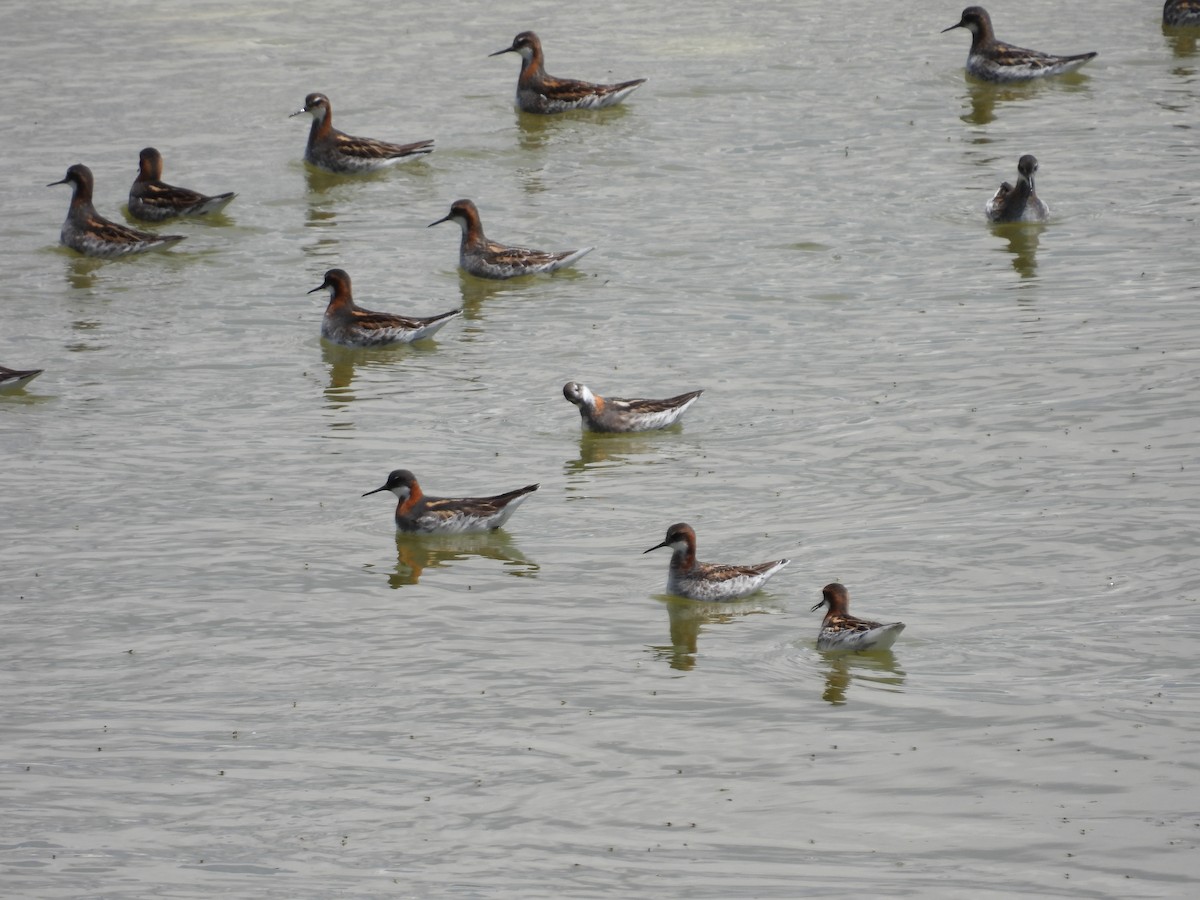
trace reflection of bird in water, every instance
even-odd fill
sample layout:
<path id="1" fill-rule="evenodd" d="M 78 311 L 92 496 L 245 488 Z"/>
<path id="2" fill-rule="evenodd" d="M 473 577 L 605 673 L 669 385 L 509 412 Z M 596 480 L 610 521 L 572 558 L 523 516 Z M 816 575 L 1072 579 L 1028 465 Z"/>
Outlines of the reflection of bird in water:
<path id="1" fill-rule="evenodd" d="M 582 430 L 579 442 L 579 458 L 566 461 L 565 468 L 568 473 L 581 473 L 590 468 L 606 465 L 615 466 L 623 463 L 633 457 L 651 452 L 662 446 L 660 442 L 655 440 L 654 433 L 638 432 L 631 433 L 605 434 Z"/>
<path id="2" fill-rule="evenodd" d="M 970 111 L 959 117 L 968 124 L 981 126 L 989 124 L 995 120 L 997 105 L 1016 102 L 1036 97 L 1046 89 L 1046 85 L 1040 81 L 1004 83 L 970 81 L 966 83 L 967 99 L 970 105 Z"/>
<path id="3" fill-rule="evenodd" d="M 342 406 L 356 399 L 354 387 L 360 376 L 360 370 L 386 369 L 394 366 L 398 358 L 422 351 L 406 344 L 369 348 L 348 347 L 321 340 L 321 354 L 323 363 L 328 367 L 329 382 L 323 393 L 331 406 Z"/>
<path id="4" fill-rule="evenodd" d="M 354 399 L 348 390 L 356 377 L 356 364 L 364 354 L 356 349 L 322 342 L 322 359 L 329 368 L 329 385 L 324 393 L 331 402 L 339 403 Z"/>
<path id="5" fill-rule="evenodd" d="M 700 603 L 675 597 L 663 597 L 663 601 L 668 613 L 671 645 L 654 647 L 661 659 L 665 658 L 673 669 L 688 671 L 695 667 L 699 635 L 703 626 L 711 624 L 726 624 L 744 616 L 769 613 L 773 610 L 758 604 Z"/>
<path id="6" fill-rule="evenodd" d="M 459 288 L 464 317 L 470 321 L 482 318 L 484 303 L 495 296 L 510 294 L 520 291 L 519 282 L 515 285 L 510 281 L 478 278 L 459 268 L 457 272 L 459 280 Z"/>
<path id="7" fill-rule="evenodd" d="M 409 344 L 393 344 L 374 347 L 349 347 L 324 340 L 320 340 L 321 359 L 328 371 L 328 384 L 323 391 L 329 407 L 341 407 L 356 400 L 359 390 L 370 396 L 375 396 L 372 392 L 372 381 L 389 378 L 398 365 L 419 360 L 423 356 L 439 353 L 438 345 L 432 342 Z"/>
<path id="8" fill-rule="evenodd" d="M 1032 278 L 1036 275 L 1037 265 L 1036 254 L 1040 243 L 1039 238 L 1041 232 L 1046 226 L 1040 223 L 999 223 L 992 226 L 996 234 L 1006 239 L 1007 245 L 1003 251 L 1012 254 L 1012 267 L 1023 278 Z"/>
<path id="9" fill-rule="evenodd" d="M 528 559 L 516 546 L 511 535 L 502 530 L 480 534 L 460 534 L 429 537 L 396 532 L 397 562 L 394 573 L 388 576 L 389 585 L 393 588 L 416 584 L 427 569 L 443 568 L 456 561 L 477 558 L 487 558 L 502 562 L 506 573 L 518 577 L 533 576 L 540 568 Z"/>
<path id="10" fill-rule="evenodd" d="M 825 674 L 825 686 L 822 696 L 823 700 L 833 705 L 844 705 L 847 701 L 847 691 L 853 679 L 888 687 L 899 687 L 905 682 L 905 673 L 899 669 L 894 654 L 890 649 L 868 654 L 839 654 L 826 656 L 827 670 Z"/>

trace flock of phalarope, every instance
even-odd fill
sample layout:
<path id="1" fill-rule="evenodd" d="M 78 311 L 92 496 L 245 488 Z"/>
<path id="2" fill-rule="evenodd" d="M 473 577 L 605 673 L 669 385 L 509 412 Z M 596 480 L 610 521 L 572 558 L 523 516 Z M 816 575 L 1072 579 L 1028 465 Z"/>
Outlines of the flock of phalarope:
<path id="1" fill-rule="evenodd" d="M 485 532 L 500 528 L 540 485 L 534 484 L 496 495 L 478 498 L 444 498 L 425 495 L 412 471 L 393 470 L 384 485 L 362 495 L 391 491 L 399 500 L 393 517 L 398 531 L 423 534 Z M 321 336 L 330 342 L 357 347 L 385 346 L 427 339 L 463 312 L 459 309 L 424 317 L 370 311 L 354 304 L 350 276 L 340 268 L 328 269 L 321 284 L 308 293 L 328 289 L 330 297 L 321 325 Z M 663 541 L 646 551 L 671 548 L 667 592 L 704 603 L 734 601 L 754 593 L 790 562 L 785 558 L 746 566 L 698 562 L 695 530 L 683 522 L 670 526 Z M 303 159 L 315 168 L 341 175 L 367 173 L 423 157 L 434 151 L 432 139 L 400 144 L 349 135 L 334 128 L 331 101 L 325 94 L 313 92 L 296 113 L 313 117 Z M 522 58 L 514 103 L 525 113 L 544 114 L 603 108 L 625 101 L 646 79 L 604 84 L 552 77 L 545 71 L 542 45 L 536 34 L 526 30 L 493 56 L 514 52 Z M 93 174 L 87 166 L 75 163 L 56 184 L 71 184 L 74 193 L 59 237 L 62 244 L 86 256 L 110 258 L 170 248 L 185 236 L 141 231 L 101 217 L 93 206 Z M 453 203 L 448 214 L 430 225 L 453 221 L 461 227 L 459 262 L 461 269 L 483 279 L 503 279 L 550 272 L 573 264 L 595 248 L 555 251 L 535 250 L 496 243 L 484 235 L 479 212 L 472 200 L 462 199 Z M 993 82 L 1025 81 L 1074 71 L 1098 55 L 1094 52 L 1060 56 L 1022 48 L 997 40 L 987 11 L 972 5 L 945 32 L 962 27 L 972 34 L 965 70 L 975 78 Z M 703 392 L 696 390 L 659 400 L 604 397 L 574 380 L 563 387 L 564 397 L 579 408 L 584 431 L 624 433 L 662 429 L 674 424 Z M 162 182 L 163 156 L 149 146 L 140 152 L 138 174 L 129 191 L 130 216 L 149 223 L 218 214 L 237 196 L 231 192 L 208 195 Z M 889 649 L 905 626 L 901 623 L 882 624 L 849 615 L 849 593 L 840 582 L 826 585 L 816 609 L 828 607 L 816 641 L 819 650 Z M 1035 156 L 1026 153 L 1019 158 L 1016 186 L 1005 182 L 985 205 L 986 220 L 997 223 L 1046 221 L 1050 211 L 1034 190 Z M 1163 24 L 1200 28 L 1200 0 L 1166 0 Z M 0 390 L 18 390 L 43 371 L 0 368 Z"/>

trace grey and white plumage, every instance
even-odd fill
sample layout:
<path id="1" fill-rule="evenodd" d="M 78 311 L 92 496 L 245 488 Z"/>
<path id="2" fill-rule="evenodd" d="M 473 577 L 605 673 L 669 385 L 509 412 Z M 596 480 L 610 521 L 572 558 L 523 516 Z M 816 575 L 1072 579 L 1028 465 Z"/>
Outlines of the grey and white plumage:
<path id="1" fill-rule="evenodd" d="M 843 585 L 835 582 L 824 586 L 822 593 L 822 600 L 811 609 L 815 611 L 823 606 L 828 607 L 817 638 L 817 648 L 823 650 L 883 650 L 891 647 L 905 627 L 904 623 L 899 622 L 883 624 L 858 618 L 848 613 L 849 593 Z"/>
<path id="2" fill-rule="evenodd" d="M 1004 181 L 995 194 L 985 205 L 985 213 L 989 221 L 998 223 L 1019 222 L 1042 222 L 1047 220 L 1049 216 L 1048 206 L 1036 195 L 1034 177 L 1039 163 L 1033 155 L 1025 154 L 1019 160 L 1016 186 Z"/>
<path id="3" fill-rule="evenodd" d="M 48 186 L 67 183 L 73 187 L 73 193 L 67 216 L 60 232 L 60 243 L 87 256 L 109 258 L 167 248 L 184 239 L 183 235 L 163 235 L 140 231 L 104 218 L 97 213 L 92 202 L 94 183 L 92 172 L 86 165 L 76 164 L 68 168 L 65 178 Z"/>
<path id="4" fill-rule="evenodd" d="M 39 369 L 21 370 L 0 366 L 0 391 L 15 391 L 21 389 L 45 370 Z"/>
<path id="5" fill-rule="evenodd" d="M 600 84 L 570 79 L 560 79 L 545 73 L 544 56 L 539 37 L 533 31 L 525 31 L 516 35 L 511 46 L 490 54 L 496 56 L 511 52 L 518 53 L 522 61 L 516 92 L 515 103 L 522 111 L 539 114 L 553 114 L 575 109 L 600 109 L 618 104 L 645 82 L 644 78 L 613 84 Z"/>
<path id="6" fill-rule="evenodd" d="M 575 382 L 569 382 L 562 388 L 565 398 L 578 407 L 584 429 L 597 432 L 637 432 L 665 428 L 676 422 L 704 391 L 698 390 L 660 400 L 605 397 L 596 394 L 586 386 Z"/>
<path id="7" fill-rule="evenodd" d="M 202 216 L 220 212 L 236 197 L 236 193 L 230 192 L 210 196 L 188 189 L 170 185 L 162 182 L 163 162 L 160 152 L 151 146 L 142 150 L 139 155 L 139 172 L 130 189 L 128 207 L 131 215 L 144 221 L 156 222 L 179 216 Z"/>
<path id="8" fill-rule="evenodd" d="M 405 144 L 396 144 L 369 138 L 351 136 L 334 128 L 331 104 L 327 95 L 312 92 L 305 99 L 305 106 L 290 115 L 310 114 L 313 119 L 309 134 L 304 157 L 307 163 L 334 174 L 359 174 L 374 171 L 414 159 L 432 152 L 434 141 L 428 140 Z"/>
<path id="9" fill-rule="evenodd" d="M 775 574 L 791 561 L 787 558 L 751 565 L 728 565 L 697 562 L 695 530 L 685 523 L 677 523 L 669 528 L 664 541 L 643 552 L 648 553 L 666 546 L 672 550 L 667 585 L 667 592 L 693 600 L 708 602 L 720 602 L 736 600 L 756 592 Z"/>
<path id="10" fill-rule="evenodd" d="M 942 30 L 944 32 L 963 27 L 972 34 L 972 43 L 968 53 L 966 68 L 969 74 L 984 80 L 1002 82 L 1020 81 L 1062 74 L 1075 70 L 1096 56 L 1096 52 L 1071 55 L 1055 55 L 1018 47 L 999 40 L 995 36 L 989 14 L 983 7 L 971 6 L 963 11 L 959 22 Z"/>
<path id="11" fill-rule="evenodd" d="M 454 202 L 446 216 L 431 223 L 428 228 L 447 221 L 457 222 L 461 229 L 460 255 L 459 264 L 462 269 L 477 277 L 500 280 L 527 275 L 552 272 L 572 264 L 594 249 L 590 247 L 577 250 L 550 252 L 505 245 L 490 240 L 484 235 L 478 210 L 471 200 L 461 199 Z"/>
<path id="12" fill-rule="evenodd" d="M 397 529 L 404 532 L 453 534 L 490 531 L 501 527 L 532 492 L 538 490 L 539 484 L 532 484 L 503 494 L 480 498 L 444 498 L 425 496 L 411 470 L 393 470 L 384 485 L 361 496 L 366 496 L 383 491 L 391 491 L 399 500 L 394 516 Z"/>
<path id="13" fill-rule="evenodd" d="M 461 308 L 442 314 L 426 317 L 411 317 L 364 309 L 354 303 L 350 276 L 343 269 L 329 269 L 322 284 L 307 293 L 329 290 L 330 299 L 322 320 L 321 333 L 326 340 L 347 346 L 367 347 L 409 343 L 431 337 L 449 321 L 463 313 Z"/>

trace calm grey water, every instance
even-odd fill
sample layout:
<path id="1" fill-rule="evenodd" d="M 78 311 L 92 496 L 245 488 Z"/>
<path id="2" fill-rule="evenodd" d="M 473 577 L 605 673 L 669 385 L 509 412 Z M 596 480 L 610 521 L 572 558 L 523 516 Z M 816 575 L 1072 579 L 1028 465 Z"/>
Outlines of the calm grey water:
<path id="1" fill-rule="evenodd" d="M 1193 40 L 1162 34 L 1158 3 L 1008 4 L 991 9 L 1001 38 L 1055 52 L 1101 51 L 1078 77 L 1000 91 L 966 83 L 959 6 L 944 3 L 538 4 L 114 3 L 10 5 L 4 21 L 4 287 L 0 364 L 47 369 L 25 392 L 0 397 L 4 649 L 0 666 L 0 894 L 13 897 L 1159 897 L 1195 897 L 1200 871 L 1198 712 L 1200 265 L 1196 259 L 1200 59 Z M 45 186 L 78 161 L 95 170 L 98 209 L 117 219 L 143 145 L 162 150 L 169 182 L 241 194 L 219 222 L 171 225 L 189 238 L 174 252 L 112 262 L 83 260 L 55 244 L 69 193 Z M 447 541 L 395 539 L 388 496 L 359 497 L 403 465 L 434 494 L 475 495 L 542 483 L 502 533 Z M 306 295 L 333 265 L 349 270 L 363 306 L 420 314 L 467 308 L 433 343 L 390 351 L 338 351 L 317 337 L 325 294 Z M 393 140 L 437 139 L 431 158 L 380 177 L 346 181 L 310 175 L 300 162 L 308 119 L 286 117 L 317 89 L 329 95 L 343 130 Z M 542 34 L 551 73 L 593 79 L 650 78 L 623 109 L 543 120 L 514 113 L 515 57 L 486 58 L 526 27 Z M 766 593 L 713 608 L 663 597 L 667 554 L 641 556 L 677 520 L 696 526 L 703 560 L 794 559 Z M 490 237 L 550 248 L 598 246 L 573 273 L 494 285 L 458 275 L 455 228 L 425 229 L 460 196 L 476 200 Z M 585 438 L 560 386 L 573 379 L 619 397 L 707 390 L 675 430 L 631 437 Z M 909 623 L 893 654 L 827 658 L 814 648 L 821 585 L 846 582 L 859 613 Z M 1038 187 L 1054 217 L 1044 228 L 990 229 L 981 207 L 1027 151 L 1041 160 Z"/>

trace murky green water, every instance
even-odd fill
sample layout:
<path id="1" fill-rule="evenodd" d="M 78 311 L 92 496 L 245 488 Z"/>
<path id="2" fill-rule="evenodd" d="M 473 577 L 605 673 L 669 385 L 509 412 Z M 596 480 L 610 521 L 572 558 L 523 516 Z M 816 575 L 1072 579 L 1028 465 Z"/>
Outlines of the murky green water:
<path id="1" fill-rule="evenodd" d="M 0 364 L 47 369 L 25 392 L 0 397 L 4 661 L 0 669 L 1 893 L 24 897 L 420 897 L 1190 897 L 1200 872 L 1196 750 L 1200 340 L 1196 134 L 1200 57 L 1191 38 L 1162 34 L 1158 6 L 1106 0 L 1082 11 L 1022 2 L 991 10 L 1000 37 L 1055 52 L 1101 51 L 1076 78 L 1001 91 L 965 82 L 958 8 L 942 4 L 532 5 L 235 4 L 216 0 L 187 7 L 89 3 L 10 10 L 5 30 L 5 267 Z M 42 187 L 79 161 L 95 171 L 99 211 L 116 218 L 145 145 L 162 150 L 168 182 L 240 195 L 218 223 L 171 225 L 189 236 L 176 252 L 110 262 L 83 260 L 55 246 L 68 191 Z M 430 493 L 472 495 L 542 483 L 502 533 L 442 541 L 395 538 L 386 494 L 360 498 L 396 467 L 412 468 Z M 312 175 L 299 163 L 308 123 L 287 117 L 311 90 L 329 94 L 339 128 L 389 140 L 437 139 L 429 159 L 381 177 L 347 181 Z M 648 77 L 625 108 L 534 120 L 511 110 L 516 60 L 486 57 L 526 27 L 541 33 L 551 73 L 599 80 Z M 677 520 L 696 526 L 703 560 L 794 559 L 767 591 L 740 605 L 690 605 L 663 596 L 666 554 L 641 556 Z M 321 346 L 319 282 L 333 265 L 349 270 L 362 306 L 424 315 L 465 306 L 432 344 L 378 352 Z M 476 200 L 491 238 L 553 249 L 597 245 L 574 272 L 496 285 L 458 275 L 456 229 L 426 229 L 459 196 Z M 681 426 L 656 435 L 587 437 L 560 390 L 569 379 L 621 397 L 707 389 Z M 890 656 L 825 657 L 814 648 L 821 585 L 846 582 L 860 613 L 909 623 Z M 1054 218 L 1042 229 L 991 229 L 982 204 L 1028 151 Z"/>

